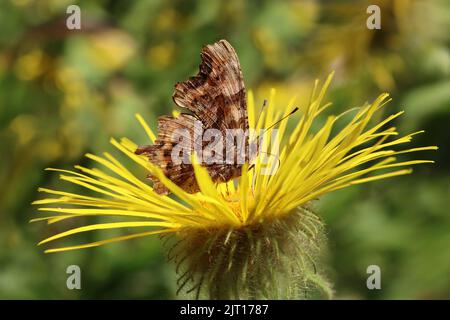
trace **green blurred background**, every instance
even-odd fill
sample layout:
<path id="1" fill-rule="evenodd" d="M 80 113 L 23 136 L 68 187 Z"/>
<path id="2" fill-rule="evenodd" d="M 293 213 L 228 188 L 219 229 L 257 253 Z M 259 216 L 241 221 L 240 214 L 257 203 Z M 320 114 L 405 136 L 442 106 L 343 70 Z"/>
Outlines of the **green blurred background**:
<path id="1" fill-rule="evenodd" d="M 439 145 L 439 152 L 407 156 L 437 160 L 435 165 L 419 167 L 410 175 L 350 188 L 323 197 L 316 207 L 326 223 L 329 240 L 328 268 L 330 279 L 335 283 L 336 299 L 377 299 L 450 298 L 450 134 L 450 61 L 449 56 L 450 4 L 446 0 L 350 1 L 247 1 L 235 0 L 213 1 L 160 0 L 130 1 L 0 0 L 0 298 L 49 299 L 112 298 L 162 299 L 175 298 L 174 269 L 166 260 L 158 237 L 135 240 L 82 251 L 46 255 L 35 244 L 47 235 L 87 221 L 68 222 L 49 228 L 41 224 L 29 224 L 28 220 L 38 214 L 29 203 L 42 196 L 37 193 L 38 186 L 74 189 L 57 180 L 57 175 L 42 170 L 47 167 L 71 168 L 75 164 L 92 165 L 82 156 L 87 152 L 97 153 L 113 150 L 108 138 L 126 136 L 141 143 L 148 142 L 133 115 L 138 111 L 155 126 L 157 116 L 169 113 L 174 106 L 171 97 L 174 83 L 196 73 L 202 45 L 226 38 L 233 44 L 239 55 L 247 87 L 254 90 L 259 104 L 268 96 L 270 86 L 278 89 L 277 103 L 281 108 L 290 96 L 298 94 L 300 103 L 306 103 L 314 78 L 324 78 L 332 69 L 337 72 L 327 98 L 334 103 L 333 113 L 361 105 L 385 91 L 392 93 L 393 100 L 385 112 L 407 111 L 396 123 L 403 134 L 422 129 L 428 131 L 413 142 L 415 146 Z M 65 28 L 66 9 L 71 3 L 81 6 L 82 31 L 70 31 Z M 72 264 L 80 265 L 82 272 L 82 291 L 66 289 L 66 267 Z M 382 289 L 370 291 L 366 287 L 366 267 L 372 264 L 380 265 L 382 272 Z M 381 6 L 382 30 L 366 29 L 366 9 L 371 3 Z M 100 238 L 102 233 L 92 233 L 77 239 L 84 242 Z"/>

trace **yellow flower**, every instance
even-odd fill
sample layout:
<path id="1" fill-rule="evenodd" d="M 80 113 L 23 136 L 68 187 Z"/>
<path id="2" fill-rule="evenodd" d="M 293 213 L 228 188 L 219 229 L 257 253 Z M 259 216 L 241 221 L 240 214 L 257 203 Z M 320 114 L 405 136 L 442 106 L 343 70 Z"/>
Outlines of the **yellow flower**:
<path id="1" fill-rule="evenodd" d="M 317 269 L 316 262 L 322 237 L 322 223 L 309 207 L 311 201 L 326 193 L 353 185 L 410 173 L 411 169 L 401 167 L 432 162 L 427 160 L 397 161 L 395 155 L 412 152 L 438 149 L 433 146 L 396 150 L 392 148 L 409 142 L 418 132 L 399 137 L 394 127 L 388 127 L 389 123 L 403 113 L 398 112 L 375 124 L 369 124 L 375 113 L 386 106 L 388 94 L 381 94 L 372 104 L 346 111 L 355 115 L 337 134 L 332 135 L 332 129 L 343 114 L 328 117 L 324 125 L 313 133 L 312 129 L 315 119 L 332 105 L 322 101 L 332 76 L 331 74 L 322 87 L 316 82 L 309 102 L 301 110 L 301 116 L 291 134 L 285 134 L 288 121 L 295 121 L 292 117 L 279 121 L 277 137 L 281 141 L 279 161 L 264 153 L 260 153 L 252 166 L 244 165 L 239 179 L 218 185 L 213 183 L 205 168 L 194 162 L 194 170 L 201 192 L 194 194 L 187 193 L 163 175 L 162 171 L 143 156 L 135 155 L 137 144 L 125 138 L 111 141 L 114 146 L 161 181 L 172 192 L 173 197 L 157 195 L 147 182 L 133 174 L 108 152 L 103 157 L 87 154 L 88 158 L 114 173 L 114 176 L 101 169 L 76 166 L 77 171 L 50 169 L 61 173 L 61 179 L 98 193 L 96 197 L 42 188 L 38 190 L 57 197 L 34 201 L 41 211 L 49 212 L 53 215 L 36 218 L 31 221 L 45 220 L 52 224 L 71 218 L 90 216 L 109 216 L 124 217 L 123 221 L 87 225 L 56 234 L 40 242 L 44 244 L 78 233 L 103 229 L 129 228 L 144 229 L 139 232 L 80 245 L 47 249 L 46 253 L 93 247 L 113 242 L 156 234 L 173 235 L 180 240 L 170 248 L 169 257 L 176 261 L 179 274 L 179 290 L 191 283 L 189 291 L 196 291 L 198 296 L 202 288 L 210 298 L 251 297 L 298 297 L 298 290 L 313 286 L 323 290 L 329 295 L 332 291 Z M 248 92 L 248 112 L 250 128 L 266 128 L 288 114 L 295 103 L 294 98 L 284 110 L 275 109 L 273 90 L 267 107 L 256 122 L 253 94 Z M 141 116 L 136 116 L 151 141 L 155 142 L 155 135 Z M 263 174 L 264 164 L 279 163 L 278 169 L 271 175 Z"/>

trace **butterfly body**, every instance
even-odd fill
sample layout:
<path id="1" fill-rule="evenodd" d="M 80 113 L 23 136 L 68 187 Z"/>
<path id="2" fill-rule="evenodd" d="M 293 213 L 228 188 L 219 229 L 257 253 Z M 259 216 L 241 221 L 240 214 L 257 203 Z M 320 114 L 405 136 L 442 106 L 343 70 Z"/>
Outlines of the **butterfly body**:
<path id="1" fill-rule="evenodd" d="M 206 168 L 213 182 L 218 183 L 226 182 L 241 175 L 242 162 L 237 161 L 239 152 L 245 156 L 248 149 L 248 122 L 246 100 L 246 93 L 242 73 L 237 55 L 232 46 L 225 40 L 221 40 L 213 44 L 205 46 L 202 50 L 199 71 L 197 75 L 175 85 L 173 100 L 179 107 L 189 110 L 192 114 L 183 113 L 176 117 L 163 116 L 158 119 L 158 136 L 153 145 L 141 146 L 136 150 L 136 154 L 143 154 L 147 156 L 150 162 L 159 166 L 168 178 L 187 192 L 192 193 L 200 191 L 195 176 L 192 164 L 188 161 L 180 162 L 174 160 L 175 148 L 182 148 L 193 151 L 214 149 L 213 155 L 222 160 L 211 163 L 199 161 Z M 233 156 L 227 158 L 226 140 L 232 130 L 244 133 L 243 143 Z M 209 130 L 214 130 L 221 133 L 223 141 L 204 141 L 202 133 Z M 154 184 L 154 191 L 160 194 L 168 194 L 169 190 L 154 176 L 149 176 Z"/>

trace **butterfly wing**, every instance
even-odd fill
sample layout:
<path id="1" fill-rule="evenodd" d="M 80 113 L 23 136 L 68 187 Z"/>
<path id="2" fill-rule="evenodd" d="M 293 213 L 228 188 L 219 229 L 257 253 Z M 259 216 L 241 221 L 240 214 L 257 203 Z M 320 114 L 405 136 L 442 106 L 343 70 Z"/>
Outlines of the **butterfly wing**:
<path id="1" fill-rule="evenodd" d="M 178 129 L 187 129 L 190 135 L 194 137 L 194 121 L 200 121 L 202 130 L 213 128 L 221 131 L 224 137 L 227 129 L 240 129 L 248 133 L 248 124 L 245 87 L 238 58 L 234 49 L 225 39 L 213 44 L 205 46 L 201 53 L 201 62 L 198 74 L 186 81 L 176 84 L 173 99 L 178 106 L 190 110 L 194 115 L 181 114 L 178 118 L 164 116 L 158 119 L 158 137 L 154 145 L 140 147 L 135 153 L 148 155 L 150 161 L 162 168 L 165 175 L 176 184 L 189 193 L 194 193 L 199 191 L 192 165 L 188 163 L 174 164 L 171 158 L 172 149 L 180 142 L 173 139 L 173 133 Z M 213 181 L 218 182 L 224 182 L 240 175 L 240 165 L 217 163 L 205 165 Z M 154 191 L 160 194 L 166 194 L 170 192 L 156 177 L 150 176 L 154 184 Z M 204 147 L 204 143 L 200 141 L 193 141 L 196 146 Z M 249 143 L 246 139 L 245 147 Z M 224 149 L 221 155 L 225 155 Z"/>
<path id="2" fill-rule="evenodd" d="M 233 47 L 225 40 L 221 40 L 213 44 L 205 46 L 202 50 L 201 55 L 201 63 L 199 69 L 199 73 L 185 82 L 176 83 L 173 99 L 176 104 L 193 112 L 196 117 L 201 120 L 205 128 L 215 128 L 225 132 L 226 129 L 241 129 L 245 131 L 248 129 L 248 123 L 246 101 L 246 93 L 242 73 L 237 55 Z"/>
<path id="3" fill-rule="evenodd" d="M 193 141 L 196 118 L 187 114 L 181 114 L 177 117 L 163 116 L 158 118 L 158 136 L 153 145 L 140 146 L 135 153 L 146 155 L 151 162 L 159 166 L 165 175 L 176 184 L 191 194 L 199 191 L 192 165 L 188 163 L 192 148 L 197 143 L 201 143 L 201 141 Z M 161 194 L 168 194 L 169 190 L 153 175 L 149 175 L 149 179 L 153 181 L 153 188 L 156 193 Z M 184 156 L 188 157 L 182 161 L 175 161 L 173 152 L 176 145 L 179 150 L 189 151 L 184 154 L 176 154 L 182 160 Z"/>

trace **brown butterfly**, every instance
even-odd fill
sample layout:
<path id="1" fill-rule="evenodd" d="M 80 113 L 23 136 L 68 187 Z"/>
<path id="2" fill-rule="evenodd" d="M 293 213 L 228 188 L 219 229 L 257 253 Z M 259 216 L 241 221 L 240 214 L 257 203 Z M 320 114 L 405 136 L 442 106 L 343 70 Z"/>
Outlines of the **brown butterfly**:
<path id="1" fill-rule="evenodd" d="M 201 138 L 195 138 L 196 122 L 201 124 L 201 130 L 214 129 L 219 130 L 225 137 L 227 129 L 241 129 L 244 133 L 248 132 L 248 121 L 246 101 L 246 93 L 242 73 L 237 55 L 230 43 L 225 40 L 221 40 L 213 44 L 204 46 L 201 53 L 201 61 L 198 74 L 186 81 L 175 84 L 173 99 L 178 106 L 189 110 L 192 114 L 182 113 L 178 117 L 166 116 L 158 117 L 158 136 L 153 145 L 139 146 L 135 153 L 146 155 L 150 162 L 160 167 L 168 178 L 187 192 L 194 193 L 200 191 L 195 176 L 192 164 L 174 162 L 172 156 L 175 147 L 192 142 L 193 146 L 185 146 L 192 149 L 205 148 L 205 143 Z M 214 183 L 226 182 L 241 175 L 242 164 L 234 162 L 210 163 L 199 163 L 206 168 Z M 155 177 L 151 175 L 149 177 L 153 182 L 154 191 L 160 194 L 168 194 L 169 190 Z M 222 158 L 226 157 L 226 148 L 216 149 L 214 155 Z M 174 132 L 185 132 L 185 139 L 176 138 Z M 244 137 L 244 154 L 248 149 L 248 136 Z M 233 159 L 237 158 L 237 152 Z"/>

